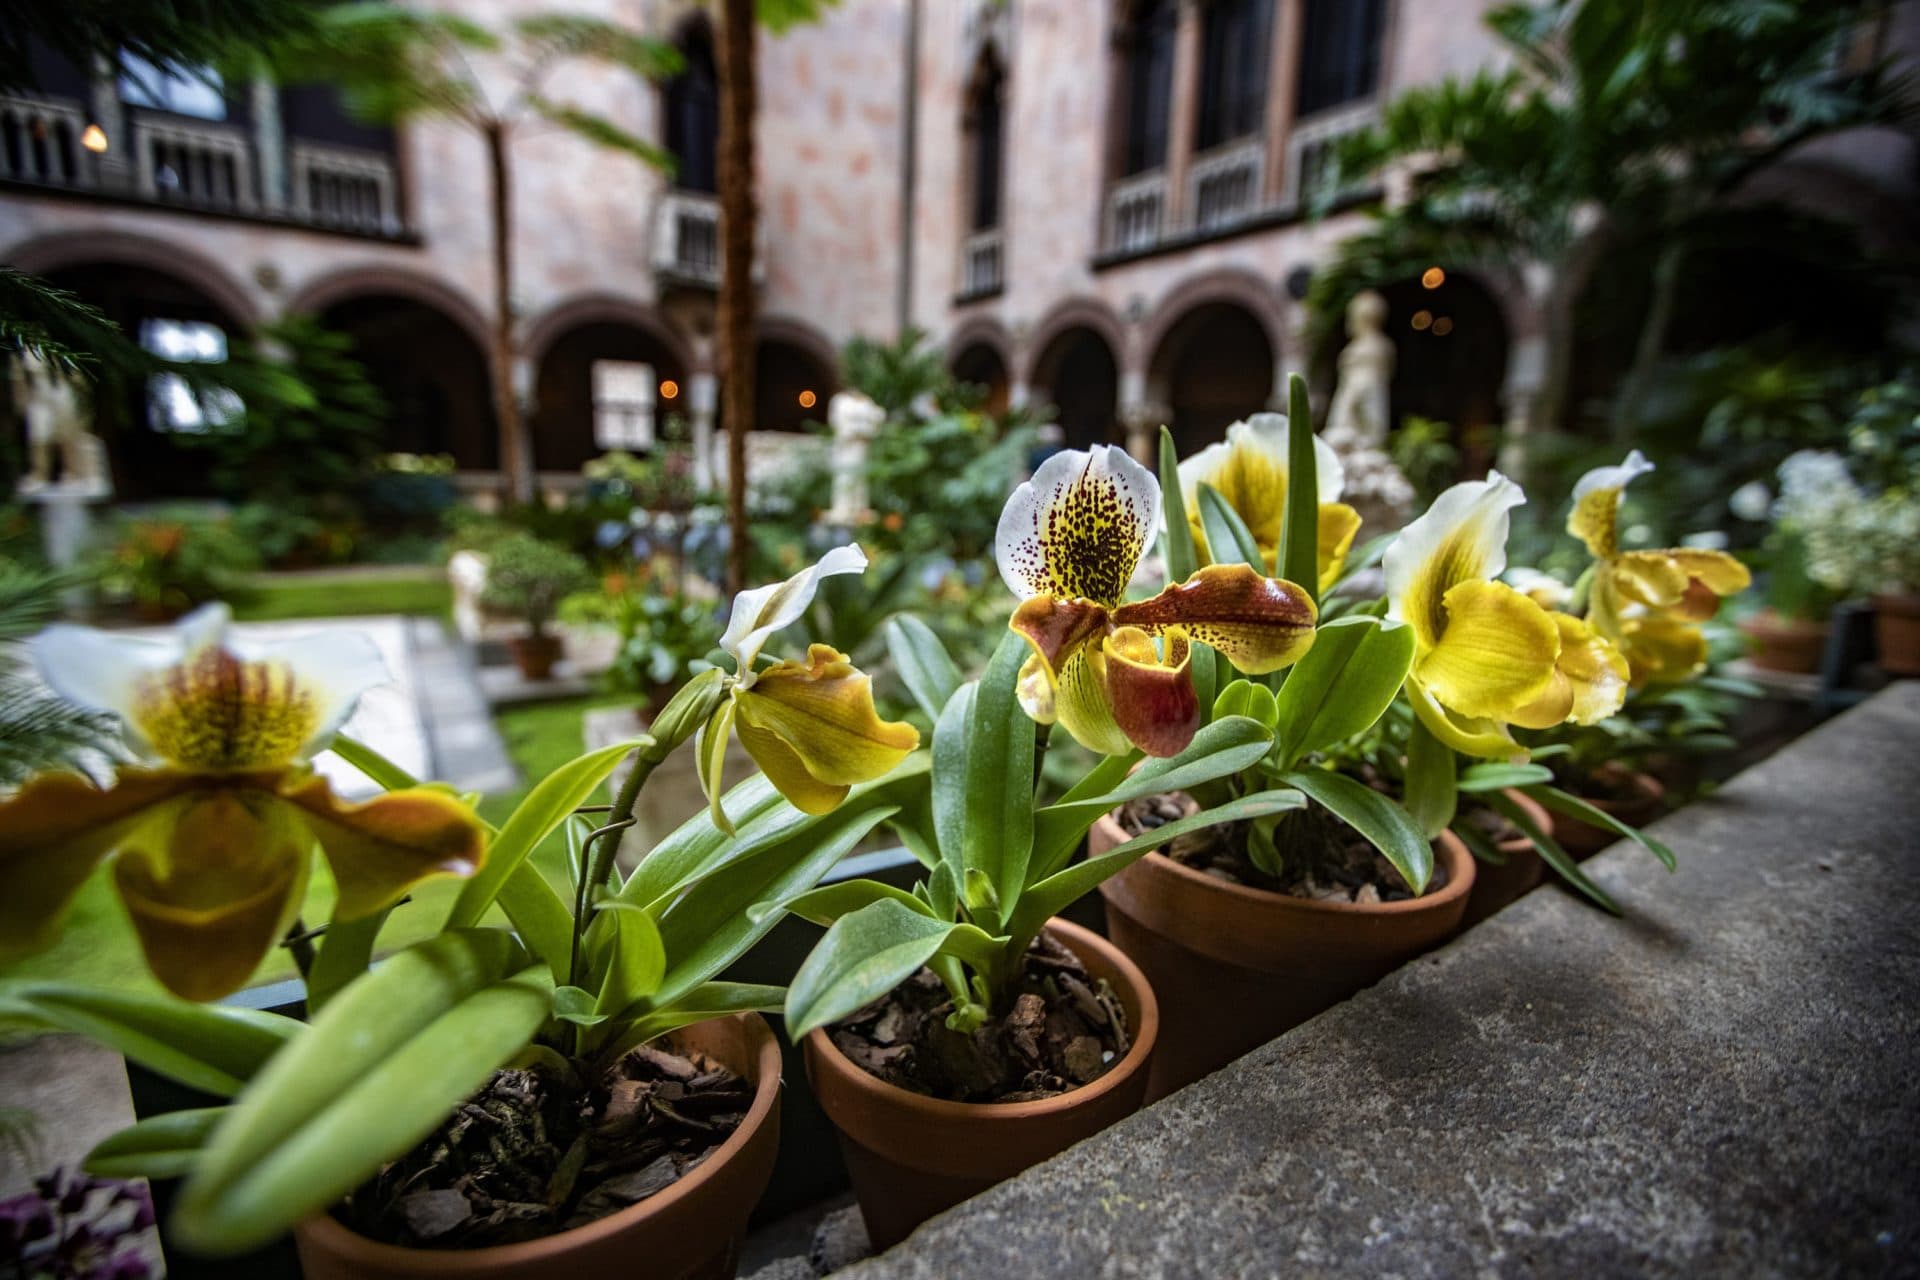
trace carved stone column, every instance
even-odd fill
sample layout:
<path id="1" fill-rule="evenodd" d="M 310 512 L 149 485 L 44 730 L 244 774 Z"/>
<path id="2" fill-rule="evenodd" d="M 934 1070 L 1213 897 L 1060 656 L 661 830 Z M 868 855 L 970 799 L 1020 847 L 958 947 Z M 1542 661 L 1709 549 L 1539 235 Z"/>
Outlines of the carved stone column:
<path id="1" fill-rule="evenodd" d="M 1190 215 L 1188 187 L 1199 103 L 1201 67 L 1203 10 L 1199 0 L 1180 0 L 1176 35 L 1166 165 L 1166 216 L 1161 235 L 1178 234 L 1186 228 Z"/>
<path id="2" fill-rule="evenodd" d="M 1298 94 L 1301 40 L 1303 36 L 1305 0 L 1275 0 L 1268 85 L 1264 119 L 1265 149 L 1263 176 L 1263 204 L 1275 205 L 1285 189 L 1288 142 L 1292 130 Z"/>
<path id="3" fill-rule="evenodd" d="M 260 188 L 260 205 L 263 212 L 276 215 L 287 205 L 289 196 L 286 140 L 281 120 L 279 91 L 275 84 L 264 78 L 256 78 L 251 85 L 251 99 L 256 167 Z"/>

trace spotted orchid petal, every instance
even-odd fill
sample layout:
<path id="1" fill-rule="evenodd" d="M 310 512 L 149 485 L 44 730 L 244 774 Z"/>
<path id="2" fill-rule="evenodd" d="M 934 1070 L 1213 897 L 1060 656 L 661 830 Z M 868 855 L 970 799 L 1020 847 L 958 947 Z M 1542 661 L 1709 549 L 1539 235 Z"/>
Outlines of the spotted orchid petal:
<path id="1" fill-rule="evenodd" d="M 1583 725 L 1595 724 L 1620 710 L 1630 678 L 1629 663 L 1608 640 L 1583 621 L 1563 613 L 1552 613 L 1551 617 L 1559 633 L 1559 653 L 1551 681 L 1539 697 L 1508 715 L 1512 723 L 1541 730 L 1569 721 Z"/>
<path id="2" fill-rule="evenodd" d="M 1104 639 L 1103 651 L 1106 693 L 1113 720 L 1127 740 L 1150 756 L 1171 757 L 1185 749 L 1200 726 L 1201 711 L 1189 668 L 1189 643 L 1183 630 L 1171 627 L 1163 636 L 1164 654 L 1150 634 L 1136 627 L 1119 627 Z"/>
<path id="3" fill-rule="evenodd" d="M 811 645 L 806 663 L 782 662 L 763 671 L 751 688 L 735 691 L 736 731 L 743 746 L 778 790 L 803 813 L 827 813 L 840 804 L 852 785 L 879 778 L 900 764 L 919 745 L 919 734 L 909 723 L 881 721 L 873 701 L 870 678 L 830 645 Z"/>
<path id="4" fill-rule="evenodd" d="M 1626 486 L 1639 476 L 1652 472 L 1656 467 L 1636 449 L 1620 464 L 1595 468 L 1584 474 L 1576 483 L 1573 492 L 1573 506 L 1568 519 L 1568 531 L 1582 540 L 1594 556 L 1604 559 L 1613 556 L 1618 549 L 1617 520 L 1619 502 Z"/>
<path id="5" fill-rule="evenodd" d="M 1148 600 L 1123 605 L 1111 612 L 1115 625 L 1157 632 L 1178 627 L 1190 640 L 1211 646 L 1242 672 L 1262 675 L 1285 667 L 1302 657 L 1313 642 L 1318 612 L 1310 595 L 1294 583 L 1259 575 L 1247 564 L 1207 566 Z"/>
<path id="6" fill-rule="evenodd" d="M 1016 610 L 1009 623 L 1011 629 L 1028 641 L 1036 656 L 1048 669 L 1056 671 L 1063 665 L 1068 655 L 1106 629 L 1110 612 L 1107 608 L 1084 599 L 1069 599 L 1042 594 L 1023 602 Z"/>
<path id="7" fill-rule="evenodd" d="M 863 573 L 869 562 L 858 544 L 847 544 L 828 551 L 818 562 L 783 582 L 743 591 L 734 599 L 729 624 L 718 645 L 736 661 L 736 676 L 749 685 L 755 679 L 754 666 L 768 638 L 799 620 L 813 600 L 823 577 Z"/>
<path id="8" fill-rule="evenodd" d="M 1406 526 L 1386 550 L 1383 564 L 1391 618 L 1413 625 L 1420 647 L 1429 649 L 1438 644 L 1448 622 L 1444 602 L 1448 591 L 1463 582 L 1495 579 L 1504 571 L 1511 510 L 1525 503 L 1525 496 L 1518 485 L 1495 470 L 1486 480 L 1458 483 L 1440 494 L 1425 513 Z"/>
<path id="9" fill-rule="evenodd" d="M 1022 601 L 1039 595 L 1086 600 L 1109 607 L 1118 604 L 1140 560 L 1156 535 L 1160 516 L 1160 488 L 1152 472 L 1117 447 L 1100 445 L 1089 451 L 1068 450 L 1052 455 L 1014 492 L 1004 508 L 995 535 L 995 558 L 1005 584 Z"/>

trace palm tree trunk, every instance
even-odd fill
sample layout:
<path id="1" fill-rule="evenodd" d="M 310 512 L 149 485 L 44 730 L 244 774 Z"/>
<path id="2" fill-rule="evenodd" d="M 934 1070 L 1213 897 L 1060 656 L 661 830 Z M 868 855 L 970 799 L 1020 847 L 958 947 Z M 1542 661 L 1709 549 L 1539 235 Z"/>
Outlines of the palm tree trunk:
<path id="1" fill-rule="evenodd" d="M 721 386 L 721 420 L 727 436 L 727 496 L 730 539 L 726 574 L 728 591 L 735 594 L 746 586 L 749 558 L 746 457 L 746 436 L 752 425 L 755 397 L 754 307 L 753 276 L 756 209 L 754 187 L 754 123 L 756 100 L 753 0 L 723 0 L 718 68 L 721 115 L 718 143 L 718 181 L 720 201 L 721 261 L 717 331 Z"/>
<path id="2" fill-rule="evenodd" d="M 487 123 L 484 131 L 490 166 L 495 299 L 491 357 L 494 404 L 499 434 L 500 465 L 508 497 L 514 502 L 529 502 L 533 496 L 531 457 L 514 382 L 515 346 L 512 295 L 512 197 L 506 126 L 498 120 Z"/>

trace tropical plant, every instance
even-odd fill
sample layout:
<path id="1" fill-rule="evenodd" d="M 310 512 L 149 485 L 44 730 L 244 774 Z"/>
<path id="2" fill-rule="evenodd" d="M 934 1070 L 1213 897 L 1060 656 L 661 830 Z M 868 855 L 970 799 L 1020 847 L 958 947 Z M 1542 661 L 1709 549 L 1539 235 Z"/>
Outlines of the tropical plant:
<path id="1" fill-rule="evenodd" d="M 558 616 L 563 623 L 612 627 L 617 636 L 617 652 L 603 679 L 608 690 L 652 696 L 659 690 L 673 687 L 710 667 L 718 636 L 713 606 L 672 590 L 654 578 L 635 575 L 612 575 L 601 589 L 573 594 L 561 602 Z"/>
<path id="2" fill-rule="evenodd" d="M 75 580 L 0 559 L 0 694 L 0 786 L 18 787 L 34 774 L 55 769 L 79 769 L 86 758 L 109 759 L 115 749 L 112 718 L 81 709 L 55 695 L 21 669 L 17 651 L 21 642 L 58 616 L 61 592 L 79 584 Z"/>
<path id="3" fill-rule="evenodd" d="M 245 575 L 260 567 L 258 552 L 232 526 L 231 520 L 183 510 L 177 514 L 158 514 L 124 519 L 113 528 L 96 556 L 96 579 L 108 597 L 129 601 L 141 611 L 159 616 L 175 616 L 201 604 L 239 592 Z"/>

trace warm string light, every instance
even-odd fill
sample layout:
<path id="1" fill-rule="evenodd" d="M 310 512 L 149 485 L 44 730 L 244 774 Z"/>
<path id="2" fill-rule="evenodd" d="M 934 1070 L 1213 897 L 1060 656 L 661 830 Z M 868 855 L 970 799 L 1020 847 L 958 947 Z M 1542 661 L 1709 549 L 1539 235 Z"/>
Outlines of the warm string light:
<path id="1" fill-rule="evenodd" d="M 1446 274 L 1443 268 L 1435 264 L 1424 271 L 1421 277 L 1421 282 L 1424 288 L 1431 290 L 1439 288 L 1446 281 Z"/>
<path id="2" fill-rule="evenodd" d="M 1410 320 L 1411 327 L 1417 331 L 1426 331 L 1433 323 L 1433 315 L 1429 310 L 1421 309 L 1413 314 Z"/>
<path id="3" fill-rule="evenodd" d="M 90 123 L 85 128 L 80 139 L 82 147 L 88 151 L 97 154 L 105 153 L 109 148 L 109 140 L 103 128 L 98 123 Z"/>
<path id="4" fill-rule="evenodd" d="M 817 399 L 815 392 L 810 389 L 803 389 L 798 396 L 798 405 L 804 409 L 809 409 L 815 406 Z"/>
<path id="5" fill-rule="evenodd" d="M 679 387 L 676 381 L 667 378 L 659 383 L 659 394 L 662 399 L 667 400 L 675 399 L 679 393 Z"/>
<path id="6" fill-rule="evenodd" d="M 1451 317 L 1442 316 L 1433 321 L 1432 332 L 1435 336 L 1445 336 L 1451 332 L 1454 326 Z"/>

